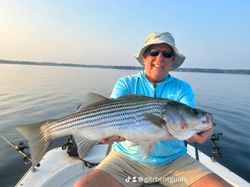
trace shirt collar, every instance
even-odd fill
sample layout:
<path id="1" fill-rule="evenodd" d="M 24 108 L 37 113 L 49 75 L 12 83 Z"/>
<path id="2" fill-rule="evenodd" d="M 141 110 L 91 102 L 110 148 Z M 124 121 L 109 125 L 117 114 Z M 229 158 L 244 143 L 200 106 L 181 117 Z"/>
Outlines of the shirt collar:
<path id="1" fill-rule="evenodd" d="M 146 76 L 144 71 L 143 70 L 138 73 L 138 77 L 144 81 L 145 81 L 149 84 L 152 85 L 154 84 L 148 80 Z M 156 84 L 158 86 L 159 85 L 163 85 L 171 81 L 173 78 L 169 73 L 164 79 L 164 80 Z"/>

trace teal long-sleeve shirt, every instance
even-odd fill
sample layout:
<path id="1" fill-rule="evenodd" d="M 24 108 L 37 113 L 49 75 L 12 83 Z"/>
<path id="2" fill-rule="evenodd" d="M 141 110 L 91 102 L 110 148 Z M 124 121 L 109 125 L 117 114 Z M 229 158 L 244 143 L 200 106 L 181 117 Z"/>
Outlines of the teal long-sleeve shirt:
<path id="1" fill-rule="evenodd" d="M 116 83 L 111 94 L 111 98 L 116 98 L 124 95 L 131 94 L 138 94 L 158 98 L 165 98 L 180 102 L 188 105 L 192 107 L 196 106 L 194 97 L 194 93 L 190 85 L 184 81 L 178 79 L 168 74 L 165 79 L 161 82 L 155 85 L 150 82 L 146 77 L 144 71 L 141 71 L 137 74 L 131 75 L 120 78 Z M 160 167 L 178 158 L 186 153 L 186 148 L 183 141 L 177 140 L 163 140 L 155 142 L 153 148 L 147 158 L 144 158 L 145 147 L 141 145 L 136 145 L 132 142 L 126 140 L 122 142 L 115 142 L 112 147 L 112 150 L 119 152 L 126 156 L 130 159 L 145 165 Z"/>

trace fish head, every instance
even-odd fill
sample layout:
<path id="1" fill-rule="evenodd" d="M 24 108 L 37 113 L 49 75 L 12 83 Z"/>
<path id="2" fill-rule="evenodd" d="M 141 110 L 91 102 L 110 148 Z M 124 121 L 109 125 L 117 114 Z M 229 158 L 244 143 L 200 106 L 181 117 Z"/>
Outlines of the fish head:
<path id="1" fill-rule="evenodd" d="M 163 119 L 166 121 L 167 130 L 168 130 L 170 134 L 179 139 L 184 140 L 189 138 L 195 134 L 209 129 L 212 128 L 213 124 L 213 119 L 212 114 L 209 113 L 199 109 L 193 108 L 181 103 L 172 101 L 167 104 L 164 107 L 162 114 Z"/>

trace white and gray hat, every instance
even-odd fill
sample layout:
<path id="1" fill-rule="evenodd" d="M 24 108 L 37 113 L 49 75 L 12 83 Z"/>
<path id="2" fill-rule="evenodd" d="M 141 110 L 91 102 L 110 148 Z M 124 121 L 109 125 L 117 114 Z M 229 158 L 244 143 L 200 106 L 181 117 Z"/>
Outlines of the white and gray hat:
<path id="1" fill-rule="evenodd" d="M 143 57 L 143 55 L 148 48 L 152 45 L 156 44 L 160 44 L 164 43 L 172 47 L 174 51 L 175 55 L 175 59 L 172 64 L 171 70 L 175 69 L 182 65 L 185 59 L 185 56 L 180 53 L 179 52 L 175 45 L 175 40 L 172 35 L 171 33 L 167 32 L 157 33 L 159 32 L 153 32 L 148 35 L 145 40 L 144 45 L 141 49 L 139 53 L 135 55 L 135 57 L 140 63 L 140 64 L 144 66 Z"/>

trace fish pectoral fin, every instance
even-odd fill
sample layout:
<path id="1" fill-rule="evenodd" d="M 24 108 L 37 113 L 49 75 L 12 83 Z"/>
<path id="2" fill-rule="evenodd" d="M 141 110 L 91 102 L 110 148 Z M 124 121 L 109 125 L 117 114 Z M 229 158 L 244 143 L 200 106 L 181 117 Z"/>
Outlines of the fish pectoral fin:
<path id="1" fill-rule="evenodd" d="M 144 117 L 158 127 L 161 128 L 165 127 L 165 125 L 166 123 L 164 119 L 160 118 L 160 117 L 150 113 L 146 113 L 145 112 Z"/>
<path id="2" fill-rule="evenodd" d="M 74 135 L 73 135 L 75 142 L 77 146 L 77 150 L 79 158 L 81 158 L 85 157 L 87 153 L 92 147 L 94 145 L 98 143 L 98 141 L 90 140 L 83 137 L 78 136 Z"/>
<path id="3" fill-rule="evenodd" d="M 88 93 L 85 100 L 80 106 L 77 110 L 77 112 L 81 111 L 86 108 L 97 104 L 101 102 L 108 102 L 111 100 L 101 95 L 94 93 L 90 92 L 92 93 Z"/>

